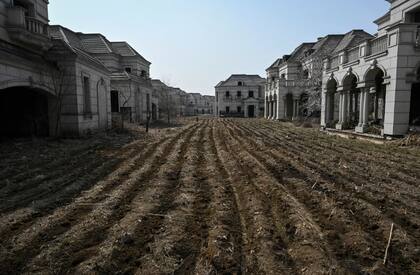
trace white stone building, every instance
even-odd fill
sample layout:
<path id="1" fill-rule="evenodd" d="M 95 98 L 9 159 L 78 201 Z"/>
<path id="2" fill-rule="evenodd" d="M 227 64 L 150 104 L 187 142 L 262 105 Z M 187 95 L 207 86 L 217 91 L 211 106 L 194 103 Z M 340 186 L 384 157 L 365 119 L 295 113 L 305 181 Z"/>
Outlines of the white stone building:
<path id="1" fill-rule="evenodd" d="M 405 135 L 410 127 L 415 128 L 420 126 L 420 4 L 420 0 L 387 0 L 391 5 L 389 12 L 374 22 L 378 25 L 378 32 L 374 37 L 335 50 L 333 55 L 325 61 L 325 68 L 323 81 L 321 124 L 325 128 L 332 128 L 342 130 L 351 130 L 362 133 L 366 132 L 391 136 L 398 136 Z"/>
<path id="2" fill-rule="evenodd" d="M 84 51 L 79 49 L 60 39 L 52 39 L 49 34 L 48 15 L 48 0 L 0 0 L 0 122 L 2 126 L 0 130 L 0 136 L 43 136 L 59 134 L 78 135 L 94 130 L 108 128 L 110 121 L 110 102 L 107 95 L 110 85 L 110 71 L 99 61 Z"/>
<path id="3" fill-rule="evenodd" d="M 266 80 L 257 75 L 235 74 L 230 76 L 227 80 L 221 82 L 215 87 L 216 99 L 216 115 L 220 117 L 256 117 L 263 116 L 264 112 L 264 93 Z"/>
<path id="4" fill-rule="evenodd" d="M 151 63 L 148 61 L 126 42 L 111 42 L 106 37 L 101 34 L 86 34 L 72 31 L 67 28 L 60 26 L 50 26 L 51 35 L 56 38 L 61 39 L 73 47 L 88 53 L 103 64 L 111 72 L 110 97 L 112 115 L 117 118 L 120 113 L 125 121 L 141 123 L 146 121 L 148 113 L 153 119 L 157 119 L 158 102 L 153 95 L 153 90 L 149 74 Z"/>
<path id="5" fill-rule="evenodd" d="M 329 35 L 319 38 L 317 42 L 303 43 L 290 54 L 276 60 L 267 70 L 267 78 L 265 102 L 266 106 L 265 118 L 280 120 L 297 120 L 309 118 L 314 118 L 319 120 L 320 114 L 320 91 L 322 87 L 322 80 L 324 60 L 327 57 L 338 47 L 347 47 L 349 44 L 358 42 L 371 36 L 363 31 L 359 30 L 355 30 L 343 35 L 339 34 Z"/>

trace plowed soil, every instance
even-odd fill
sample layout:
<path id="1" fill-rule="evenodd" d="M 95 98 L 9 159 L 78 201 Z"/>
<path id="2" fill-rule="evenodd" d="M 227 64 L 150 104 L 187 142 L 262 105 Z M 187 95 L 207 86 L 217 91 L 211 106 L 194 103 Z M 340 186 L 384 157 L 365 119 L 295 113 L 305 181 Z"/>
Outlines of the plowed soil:
<path id="1" fill-rule="evenodd" d="M 160 130 L 148 135 L 132 136 L 121 135 L 91 138 L 84 140 L 23 142 L 0 144 L 0 274 L 28 273 L 49 274 L 291 274 L 420 274 L 420 149 L 377 144 L 328 136 L 314 129 L 297 128 L 291 124 L 260 120 L 236 119 L 202 119 L 190 121 L 177 129 Z M 383 260 L 390 233 L 391 224 L 395 225 L 386 266 Z"/>

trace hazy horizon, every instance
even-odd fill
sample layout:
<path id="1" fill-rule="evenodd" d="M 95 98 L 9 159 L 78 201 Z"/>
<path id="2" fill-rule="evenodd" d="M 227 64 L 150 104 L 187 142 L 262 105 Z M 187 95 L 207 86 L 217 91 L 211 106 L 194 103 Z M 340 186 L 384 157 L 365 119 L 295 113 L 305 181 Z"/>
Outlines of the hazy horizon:
<path id="1" fill-rule="evenodd" d="M 132 0 L 124 1 L 124 7 L 121 2 L 92 0 L 88 1 L 75 0 L 71 1 L 50 1 L 50 24 L 59 24 L 78 32 L 93 33 L 101 33 L 112 41 L 127 41 L 151 63 L 151 77 L 163 80 L 190 93 L 200 93 L 214 96 L 214 85 L 233 74 L 258 74 L 265 78 L 265 69 L 279 57 L 293 51 L 300 43 L 315 41 L 320 37 L 329 34 L 345 33 L 353 29 L 363 29 L 371 33 L 376 33 L 376 26 L 372 22 L 387 12 L 390 5 L 384 0 L 355 0 L 343 10 L 343 0 L 320 0 L 315 2 L 304 0 L 263 0 L 259 1 L 247 0 L 205 0 L 201 1 L 185 0 Z"/>

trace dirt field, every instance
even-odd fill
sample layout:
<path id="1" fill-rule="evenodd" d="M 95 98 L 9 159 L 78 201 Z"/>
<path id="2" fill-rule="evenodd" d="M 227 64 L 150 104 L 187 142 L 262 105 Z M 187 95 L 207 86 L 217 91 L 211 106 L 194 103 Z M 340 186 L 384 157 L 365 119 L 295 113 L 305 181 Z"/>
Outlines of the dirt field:
<path id="1" fill-rule="evenodd" d="M 197 123 L 194 119 L 181 128 L 156 130 L 150 135 L 131 136 L 119 135 L 61 141 L 11 142 L 0 144 L 0 274 L 28 273 L 57 274 L 69 273 L 128 274 L 408 274 L 420 274 L 420 149 L 380 145 L 328 136 L 314 129 L 297 128 L 290 124 L 258 120 L 201 119 Z M 386 267 L 382 263 L 392 222 L 395 227 Z"/>

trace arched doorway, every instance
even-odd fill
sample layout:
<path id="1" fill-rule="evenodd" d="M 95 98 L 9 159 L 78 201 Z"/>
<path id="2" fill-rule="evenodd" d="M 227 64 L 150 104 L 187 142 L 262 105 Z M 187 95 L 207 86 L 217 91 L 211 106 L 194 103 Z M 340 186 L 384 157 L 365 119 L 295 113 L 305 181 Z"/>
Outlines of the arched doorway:
<path id="1" fill-rule="evenodd" d="M 334 79 L 332 79 L 327 82 L 326 100 L 325 105 L 325 117 L 326 127 L 331 128 L 335 127 L 338 121 L 339 102 L 337 94 L 337 81 Z"/>
<path id="2" fill-rule="evenodd" d="M 51 94 L 43 90 L 30 88 L 31 87 L 14 87 L 0 90 L 0 136 L 5 137 L 32 137 L 30 136 L 45 137 L 55 132 L 55 123 L 58 119 L 54 115 L 59 106 L 54 106 L 56 102 Z"/>
<path id="3" fill-rule="evenodd" d="M 359 121 L 360 105 L 360 92 L 357 88 L 357 83 L 358 81 L 356 76 L 352 72 L 343 79 L 343 85 L 344 97 L 346 98 L 342 104 L 343 112 L 343 124 L 348 128 L 354 128 L 358 125 Z"/>
<path id="4" fill-rule="evenodd" d="M 384 83 L 384 72 L 380 68 L 376 67 L 376 68 L 369 70 L 366 75 L 365 79 L 367 87 L 369 87 L 369 91 L 367 95 L 367 108 L 368 112 L 367 116 L 369 124 L 382 126 L 383 128 L 385 116 L 386 90 L 386 86 Z"/>

